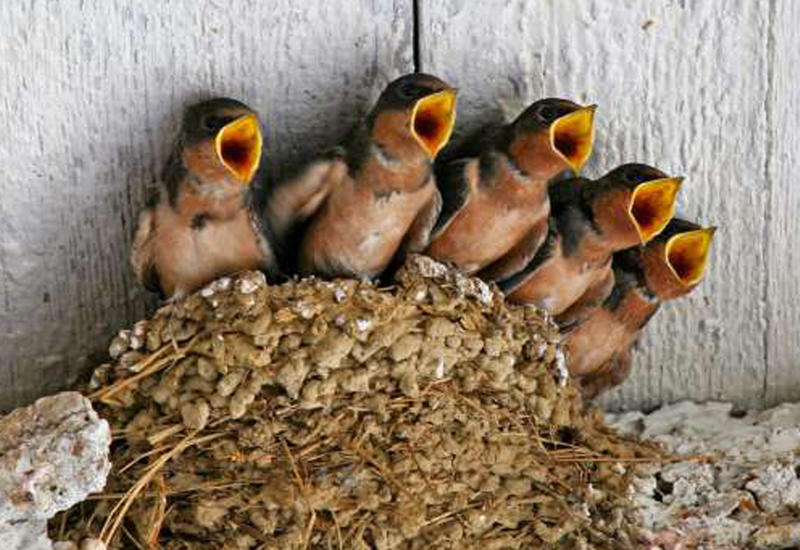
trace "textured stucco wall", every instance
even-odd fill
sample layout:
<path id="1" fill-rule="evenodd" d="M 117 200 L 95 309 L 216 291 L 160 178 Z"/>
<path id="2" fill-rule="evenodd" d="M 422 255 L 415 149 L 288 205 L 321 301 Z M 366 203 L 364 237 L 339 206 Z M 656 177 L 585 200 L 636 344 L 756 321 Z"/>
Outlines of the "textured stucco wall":
<path id="1" fill-rule="evenodd" d="M 534 1 L 402 0 L 140 1 L 11 0 L 0 3 L 0 114 L 5 126 L 0 146 L 0 410 L 65 385 L 98 350 L 102 353 L 110 333 L 142 315 L 149 299 L 134 283 L 126 260 L 133 228 L 146 188 L 158 174 L 183 104 L 219 93 L 241 98 L 259 110 L 267 122 L 270 162 L 278 174 L 321 147 L 335 142 L 388 80 L 415 67 L 442 75 L 461 88 L 459 129 L 463 131 L 500 114 L 514 115 L 527 103 L 543 95 L 560 95 L 600 103 L 597 150 L 587 173 L 595 176 L 621 162 L 639 160 L 688 176 L 679 208 L 685 215 L 720 225 L 709 278 L 689 299 L 665 307 L 649 330 L 632 380 L 604 401 L 612 407 L 650 406 L 680 398 L 727 398 L 747 406 L 800 398 L 799 273 L 800 189 L 792 180 L 798 152 L 800 69 L 800 4 L 791 0 L 720 0 Z"/>

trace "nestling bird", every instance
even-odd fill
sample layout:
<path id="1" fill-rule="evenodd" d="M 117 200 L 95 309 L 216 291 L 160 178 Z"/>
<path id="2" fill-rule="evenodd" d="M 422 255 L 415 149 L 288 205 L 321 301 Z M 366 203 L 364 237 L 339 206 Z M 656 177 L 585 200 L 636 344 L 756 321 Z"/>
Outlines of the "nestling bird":
<path id="1" fill-rule="evenodd" d="M 157 192 L 141 215 L 132 250 L 131 261 L 138 279 L 149 289 L 169 298 L 178 298 L 196 290 L 208 282 L 224 274 L 250 269 L 275 270 L 275 260 L 272 248 L 261 232 L 259 218 L 252 205 L 252 183 L 260 165 L 262 152 L 262 133 L 257 115 L 247 106 L 233 99 L 217 98 L 191 106 L 185 111 L 179 136 L 165 168 Z"/>
<path id="2" fill-rule="evenodd" d="M 614 255 L 615 284 L 609 297 L 585 320 L 567 332 L 564 338 L 570 373 L 579 379 L 582 390 L 587 397 L 593 397 L 605 390 L 622 382 L 629 372 L 631 365 L 630 349 L 645 325 L 657 311 L 663 301 L 675 299 L 687 294 L 701 282 L 705 272 L 715 227 L 703 228 L 685 220 L 673 219 L 662 233 L 646 245 L 623 251 Z"/>
<path id="3" fill-rule="evenodd" d="M 662 231 L 674 214 L 675 201 L 682 179 L 669 177 L 655 168 L 641 164 L 626 164 L 615 169 L 596 181 L 579 178 L 561 181 L 550 187 L 551 217 L 547 240 L 524 269 L 499 283 L 511 302 L 537 305 L 551 312 L 561 324 L 578 321 L 589 308 L 601 303 L 608 296 L 614 283 L 611 259 L 613 252 L 647 242 Z"/>
<path id="4" fill-rule="evenodd" d="M 479 272 L 480 277 L 491 280 L 502 278 L 520 270 L 530 261 L 547 234 L 549 210 L 548 183 L 552 178 L 566 171 L 579 172 L 590 155 L 593 141 L 593 123 L 595 106 L 582 107 L 568 100 L 549 98 L 534 102 L 511 123 L 482 130 L 476 145 L 467 144 L 463 156 L 457 149 L 453 156 L 459 157 L 436 165 L 437 184 L 443 199 L 442 213 L 434 229 L 426 253 L 435 259 L 452 263 L 467 273 Z"/>
<path id="5" fill-rule="evenodd" d="M 433 178 L 433 160 L 450 138 L 455 119 L 456 90 L 434 76 L 423 74 L 402 76 L 388 85 L 371 111 L 355 130 L 353 139 L 340 151 L 312 163 L 296 177 L 275 189 L 268 201 L 268 218 L 278 239 L 282 241 L 293 227 L 309 219 L 299 245 L 299 271 L 303 274 L 371 278 L 380 275 L 397 255 L 423 249 L 440 210 L 441 200 Z"/>

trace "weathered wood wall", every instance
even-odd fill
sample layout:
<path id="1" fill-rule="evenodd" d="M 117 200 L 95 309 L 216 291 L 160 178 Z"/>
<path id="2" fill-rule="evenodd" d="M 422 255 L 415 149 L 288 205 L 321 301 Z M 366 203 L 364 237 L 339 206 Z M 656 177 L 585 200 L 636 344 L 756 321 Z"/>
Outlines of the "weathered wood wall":
<path id="1" fill-rule="evenodd" d="M 792 0 L 750 2 L 746 0 L 508 1 L 429 0 L 241 1 L 60 1 L 11 0 L 0 3 L 0 112 L 5 128 L 0 148 L 0 410 L 66 385 L 104 347 L 111 333 L 142 315 L 149 299 L 134 283 L 126 260 L 132 231 L 147 186 L 156 178 L 185 103 L 220 93 L 240 98 L 259 110 L 268 124 L 269 158 L 278 174 L 339 137 L 389 79 L 417 68 L 439 74 L 461 88 L 459 128 L 462 132 L 498 115 L 514 116 L 526 103 L 544 95 L 559 95 L 600 104 L 597 152 L 587 172 L 595 176 L 619 163 L 637 159 L 688 176 L 679 208 L 689 217 L 720 225 L 710 275 L 690 299 L 667 306 L 650 328 L 632 379 L 603 402 L 612 407 L 647 407 L 680 398 L 730 398 L 747 407 L 800 398 L 800 304 L 797 281 L 800 190 L 792 180 L 800 133 L 800 36 L 800 6 Z"/>

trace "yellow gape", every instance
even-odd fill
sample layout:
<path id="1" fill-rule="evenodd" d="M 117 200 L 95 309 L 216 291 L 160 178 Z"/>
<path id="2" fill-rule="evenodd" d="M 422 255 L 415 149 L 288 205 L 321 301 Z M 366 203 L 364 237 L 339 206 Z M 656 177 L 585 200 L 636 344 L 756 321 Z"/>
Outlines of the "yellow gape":
<path id="1" fill-rule="evenodd" d="M 224 126 L 218 133 L 215 140 L 216 153 L 223 165 L 235 175 L 241 182 L 249 182 L 258 168 L 260 162 L 262 147 L 262 136 L 257 116 L 252 113 L 238 118 Z"/>
<path id="2" fill-rule="evenodd" d="M 446 144 L 451 136 L 455 121 L 456 90 L 451 88 L 430 95 L 421 99 L 415 104 L 411 117 L 411 128 L 412 134 L 433 159 L 439 152 Z"/>
<path id="3" fill-rule="evenodd" d="M 676 235 L 669 239 L 665 248 L 666 263 L 679 280 L 686 286 L 691 286 L 700 282 L 706 269 L 710 247 L 716 228 L 711 227 L 687 232 Z"/>
<path id="4" fill-rule="evenodd" d="M 553 149 L 558 152 L 576 173 L 580 171 L 588 159 L 592 151 L 594 135 L 594 116 L 596 109 L 596 105 L 591 105 L 572 112 L 557 119 L 550 127 L 550 138 Z"/>
<path id="5" fill-rule="evenodd" d="M 633 192 L 628 212 L 638 231 L 642 243 L 646 243 L 661 232 L 674 215 L 676 197 L 682 183 L 682 178 L 664 178 L 646 182 L 638 185 Z"/>

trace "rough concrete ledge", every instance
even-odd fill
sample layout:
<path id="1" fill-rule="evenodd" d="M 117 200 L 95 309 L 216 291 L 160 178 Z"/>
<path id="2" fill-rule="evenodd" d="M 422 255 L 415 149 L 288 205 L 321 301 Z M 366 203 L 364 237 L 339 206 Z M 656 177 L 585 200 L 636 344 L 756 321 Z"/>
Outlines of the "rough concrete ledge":
<path id="1" fill-rule="evenodd" d="M 77 392 L 65 392 L 39 399 L 31 406 L 18 409 L 0 419 L 0 539 L 4 550 L 22 549 L 29 550 L 49 549 L 52 545 L 46 535 L 46 520 L 55 514 L 85 499 L 88 494 L 103 489 L 111 465 L 108 457 L 112 434 L 107 421 L 100 419 L 87 399 Z"/>
<path id="2" fill-rule="evenodd" d="M 607 416 L 607 421 L 622 431 L 662 443 L 666 448 L 688 460 L 655 466 L 643 466 L 633 486 L 633 497 L 640 506 L 642 525 L 653 533 L 653 549 L 702 548 L 729 549 L 749 548 L 768 549 L 797 548 L 800 544 L 800 454 L 800 404 L 786 404 L 761 412 L 736 413 L 731 403 L 710 402 L 703 404 L 681 402 L 647 414 L 635 412 Z"/>

